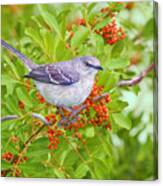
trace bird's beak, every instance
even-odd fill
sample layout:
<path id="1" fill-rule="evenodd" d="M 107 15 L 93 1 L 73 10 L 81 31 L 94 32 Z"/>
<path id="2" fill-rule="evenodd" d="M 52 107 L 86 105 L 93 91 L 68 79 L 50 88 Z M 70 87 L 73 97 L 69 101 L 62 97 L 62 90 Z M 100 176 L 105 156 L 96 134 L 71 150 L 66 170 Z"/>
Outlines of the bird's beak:
<path id="1" fill-rule="evenodd" d="M 98 66 L 97 69 L 99 70 L 103 70 L 103 67 L 102 66 Z"/>

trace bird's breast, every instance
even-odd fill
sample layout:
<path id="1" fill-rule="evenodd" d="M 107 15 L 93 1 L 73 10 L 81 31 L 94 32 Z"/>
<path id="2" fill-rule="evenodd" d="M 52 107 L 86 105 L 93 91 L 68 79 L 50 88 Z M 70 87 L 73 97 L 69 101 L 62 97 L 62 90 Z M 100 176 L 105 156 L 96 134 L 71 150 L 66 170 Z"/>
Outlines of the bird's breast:
<path id="1" fill-rule="evenodd" d="M 65 86 L 61 85 L 45 84 L 47 83 L 36 82 L 36 85 L 41 94 L 46 100 L 49 103 L 54 105 L 61 106 L 63 105 L 69 107 L 73 106 L 78 105 L 84 102 L 85 100 L 89 95 L 92 89 L 94 82 L 94 78 L 83 78 L 78 82 L 71 85 Z"/>

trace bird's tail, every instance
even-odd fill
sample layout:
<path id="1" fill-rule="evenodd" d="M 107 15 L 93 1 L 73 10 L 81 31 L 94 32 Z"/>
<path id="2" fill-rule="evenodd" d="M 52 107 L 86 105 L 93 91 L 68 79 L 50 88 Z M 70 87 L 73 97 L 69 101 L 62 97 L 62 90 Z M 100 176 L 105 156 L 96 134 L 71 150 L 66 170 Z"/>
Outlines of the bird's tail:
<path id="1" fill-rule="evenodd" d="M 3 40 L 1 38 L 1 45 L 13 53 L 20 59 L 24 62 L 25 66 L 30 70 L 36 68 L 37 66 L 37 65 L 33 63 L 33 62 L 20 52 L 11 46 Z"/>

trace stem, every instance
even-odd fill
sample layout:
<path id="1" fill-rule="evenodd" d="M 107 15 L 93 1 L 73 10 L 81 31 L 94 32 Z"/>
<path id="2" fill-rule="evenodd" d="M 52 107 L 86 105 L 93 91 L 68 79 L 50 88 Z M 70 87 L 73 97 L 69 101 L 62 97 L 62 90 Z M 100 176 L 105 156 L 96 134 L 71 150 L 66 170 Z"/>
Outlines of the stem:
<path id="1" fill-rule="evenodd" d="M 23 145 L 23 148 L 20 150 L 17 161 L 16 162 L 14 165 L 14 169 L 16 170 L 16 168 L 20 162 L 22 157 L 27 150 L 29 144 L 32 142 L 33 138 L 35 138 L 43 129 L 46 125 L 43 125 L 35 131 L 26 141 Z M 13 161 L 14 163 L 14 160 Z"/>
<path id="2" fill-rule="evenodd" d="M 79 157 L 83 163 L 87 165 L 88 166 L 91 173 L 91 175 L 92 173 L 95 178 L 97 177 L 95 172 L 94 171 L 90 166 L 88 163 L 89 162 L 85 160 L 80 153 L 77 147 L 76 149 L 71 143 L 67 137 L 68 136 L 64 136 L 65 140 L 66 140 L 67 144 L 69 144 Z"/>
<path id="3" fill-rule="evenodd" d="M 1 118 L 1 122 L 9 120 L 18 119 L 20 117 L 17 115 L 7 115 L 9 116 L 5 116 Z"/>
<path id="4" fill-rule="evenodd" d="M 137 76 L 130 80 L 123 80 L 119 81 L 118 85 L 119 87 L 128 86 L 132 86 L 137 84 L 141 82 L 144 77 L 148 75 L 147 74 L 155 67 L 155 64 L 153 63 L 150 65 L 143 71 Z"/>
<path id="5" fill-rule="evenodd" d="M 17 119 L 21 119 L 25 117 L 24 116 L 12 115 L 7 115 L 9 116 L 5 116 L 1 118 L 1 122 L 11 120 Z M 50 125 L 50 123 L 41 115 L 36 113 L 32 113 L 32 117 L 36 118 L 40 120 L 46 125 Z M 27 113 L 26 115 L 25 113 L 25 116 L 30 114 L 31 113 Z"/>
<path id="6" fill-rule="evenodd" d="M 46 125 L 43 125 L 35 131 L 28 139 L 24 144 L 23 146 L 25 147 L 26 146 L 31 142 L 33 138 L 37 136 L 43 129 Z"/>

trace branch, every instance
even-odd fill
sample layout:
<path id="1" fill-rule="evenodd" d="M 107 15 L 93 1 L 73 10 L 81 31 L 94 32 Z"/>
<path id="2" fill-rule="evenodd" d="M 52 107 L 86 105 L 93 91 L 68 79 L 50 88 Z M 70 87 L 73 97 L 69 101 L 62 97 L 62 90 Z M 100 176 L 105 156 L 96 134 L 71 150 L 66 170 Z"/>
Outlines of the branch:
<path id="1" fill-rule="evenodd" d="M 38 128 L 39 129 L 35 131 L 26 141 L 23 146 L 25 147 L 31 142 L 33 138 L 39 134 L 46 125 L 42 125 L 42 126 Z"/>
<path id="2" fill-rule="evenodd" d="M 69 118 L 64 118 L 59 121 L 58 124 L 60 126 L 64 125 L 65 124 L 69 125 L 69 124 L 73 122 L 74 123 L 77 119 L 78 114 L 82 111 L 87 107 L 87 104 L 83 104 L 80 108 L 74 111 L 70 114 L 71 115 L 67 117 Z M 108 96 L 108 93 L 103 93 L 105 94 L 102 94 L 98 96 L 97 96 L 91 100 L 93 101 L 91 102 L 96 102 L 102 99 L 107 96 Z"/>
<path id="3" fill-rule="evenodd" d="M 18 165 L 20 162 L 23 156 L 27 150 L 28 149 L 28 145 L 32 142 L 33 138 L 35 138 L 45 127 L 46 126 L 50 124 L 42 115 L 36 113 L 32 113 L 32 116 L 35 118 L 40 119 L 43 123 L 43 125 L 36 130 L 24 143 L 20 151 L 19 150 L 19 154 L 17 158 L 16 156 L 12 161 L 13 167 L 16 171 Z M 15 115 L 11 115 L 1 118 L 1 121 L 13 120 L 14 119 L 19 119 L 19 116 Z M 13 170 L 9 169 L 8 170 L 4 170 L 5 172 L 4 171 L 4 176 L 9 172 Z M 17 160 L 16 162 L 14 161 Z"/>
<path id="4" fill-rule="evenodd" d="M 137 84 L 141 82 L 144 77 L 148 75 L 147 74 L 155 67 L 155 64 L 153 63 L 150 65 L 143 71 L 137 76 L 134 78 L 130 80 L 123 80 L 119 81 L 118 85 L 119 87 L 128 86 L 132 86 Z"/>
<path id="5" fill-rule="evenodd" d="M 9 116 L 5 116 L 1 118 L 1 122 L 9 120 L 18 119 L 20 117 L 17 115 L 7 115 Z"/>
<path id="6" fill-rule="evenodd" d="M 44 125 L 50 125 L 50 124 L 46 119 L 45 117 L 40 114 L 34 113 L 32 113 L 32 117 L 36 118 L 42 121 Z M 21 118 L 17 115 L 7 115 L 9 116 L 5 116 L 1 118 L 1 122 L 11 120 L 17 119 Z"/>
<path id="7" fill-rule="evenodd" d="M 134 78 L 130 80 L 123 80 L 119 81 L 118 85 L 119 87 L 128 86 L 132 86 L 137 84 L 142 81 L 142 80 L 155 66 L 155 64 L 153 63 L 150 65 L 143 71 L 137 76 Z M 63 124 L 67 123 L 68 126 L 71 123 L 76 121 L 77 119 L 77 115 L 88 106 L 85 104 L 83 105 L 77 110 L 71 113 L 71 114 L 68 118 L 64 118 L 59 121 L 59 125 L 63 125 Z M 108 93 L 105 93 L 99 96 L 97 96 L 91 101 L 95 102 L 100 100 L 108 95 Z"/>

